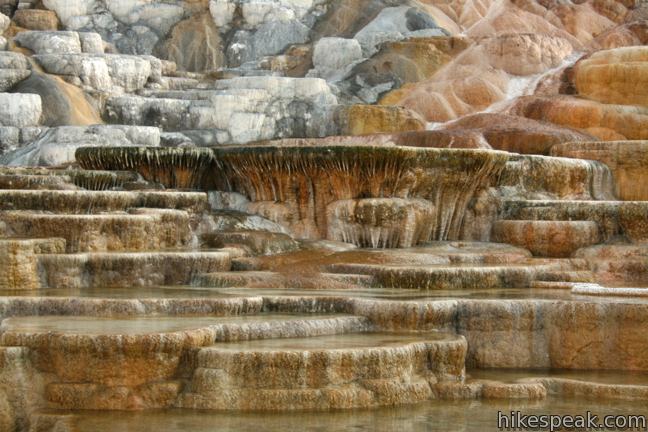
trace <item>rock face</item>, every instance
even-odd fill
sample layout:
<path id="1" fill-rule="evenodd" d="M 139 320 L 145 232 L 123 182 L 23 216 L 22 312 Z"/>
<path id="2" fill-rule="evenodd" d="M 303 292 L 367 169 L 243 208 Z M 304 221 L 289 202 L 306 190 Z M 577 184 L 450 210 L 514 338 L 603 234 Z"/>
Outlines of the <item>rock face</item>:
<path id="1" fill-rule="evenodd" d="M 552 155 L 584 159 L 597 160 L 607 165 L 611 170 L 615 178 L 616 192 L 620 199 L 631 201 L 635 200 L 640 201 L 648 200 L 648 192 L 645 188 L 645 172 L 647 143 L 643 141 L 615 141 L 611 142 L 598 142 L 566 143 L 554 146 L 552 150 Z"/>
<path id="2" fill-rule="evenodd" d="M 494 149 L 526 154 L 549 155 L 554 145 L 566 142 L 590 140 L 591 135 L 579 132 L 573 129 L 557 126 L 550 123 L 537 121 L 521 117 L 502 114 L 476 114 L 470 115 L 444 126 L 437 131 L 446 133 L 451 137 L 456 137 L 457 141 L 470 139 L 484 141 Z"/>
<path id="3" fill-rule="evenodd" d="M 397 132 L 425 130 L 425 122 L 417 115 L 409 110 L 400 107 L 392 106 L 358 105 L 351 105 L 349 106 L 342 106 L 337 109 L 335 113 L 335 122 L 341 135 L 366 135 L 378 133 Z"/>
<path id="4" fill-rule="evenodd" d="M 17 44 L 32 51 L 36 54 L 78 54 L 82 52 L 81 41 L 78 33 L 74 32 L 52 32 L 26 31 L 16 35 L 14 39 Z"/>
<path id="5" fill-rule="evenodd" d="M 648 106 L 648 91 L 646 91 L 646 83 L 648 79 L 648 47 L 626 47 L 612 50 L 598 51 L 588 58 L 578 63 L 575 69 L 575 85 L 579 94 L 586 98 L 606 104 L 610 104 Z"/>
<path id="6" fill-rule="evenodd" d="M 12 289 L 18 287 L 25 290 L 36 289 L 40 287 L 40 283 L 37 278 L 37 262 L 35 254 L 35 250 L 38 245 L 31 241 L 21 241 L 1 240 L 0 245 L 2 252 L 0 255 L 2 261 L 3 275 L 0 285 L 3 289 Z"/>
<path id="7" fill-rule="evenodd" d="M 200 163 L 203 171 L 211 165 L 217 168 L 217 176 L 197 176 L 193 180 L 202 180 L 205 187 L 211 182 L 218 188 L 225 183 L 234 191 L 242 193 L 251 200 L 248 210 L 290 227 L 295 236 L 308 238 L 327 238 L 326 207 L 336 201 L 354 199 L 364 196 L 378 198 L 386 195 L 397 198 L 418 198 L 431 201 L 436 211 L 436 224 L 431 227 L 432 238 L 439 240 L 458 238 L 466 207 L 476 192 L 488 186 L 501 170 L 508 158 L 505 153 L 491 151 L 362 146 L 292 147 L 258 146 L 226 149 L 214 149 L 210 160 L 207 152 L 172 152 L 189 166 L 189 160 Z M 165 168 L 147 161 L 160 159 L 164 152 L 104 148 L 99 152 L 84 149 L 77 153 L 77 159 L 85 168 L 102 169 L 113 169 L 140 166 L 143 174 Z M 163 174 L 144 174 L 155 178 L 170 178 Z M 266 182 L 267 178 L 275 179 L 270 183 Z"/>
<path id="8" fill-rule="evenodd" d="M 544 95 L 521 98 L 513 105 L 511 112 L 519 115 L 580 129 L 604 140 L 645 139 L 643 124 L 646 116 L 646 99 L 642 87 L 646 50 L 642 47 L 625 47 L 597 52 L 575 64 L 571 77 L 566 77 L 572 92 L 578 92 L 578 97 L 559 95 L 550 96 Z"/>
<path id="9" fill-rule="evenodd" d="M 448 33 L 443 29 L 438 27 L 434 19 L 420 10 L 407 6 L 384 8 L 372 21 L 355 34 L 354 38 L 359 41 L 364 53 L 368 56 L 374 53 L 380 43 L 390 41 L 399 40 L 404 38 L 416 31 L 420 31 L 427 36 L 442 36 Z"/>
<path id="10" fill-rule="evenodd" d="M 91 145 L 102 146 L 108 145 L 129 146 L 155 146 L 159 145 L 160 139 L 159 130 L 155 128 L 122 126 L 101 126 L 79 127 L 69 126 L 49 129 L 31 144 L 6 155 L 2 156 L 2 162 L 8 165 L 21 166 L 51 166 L 62 165 L 74 162 L 74 153 L 78 147 Z"/>
<path id="11" fill-rule="evenodd" d="M 109 54 L 43 54 L 34 56 L 45 71 L 51 74 L 77 77 L 81 84 L 91 90 L 109 92 L 135 91 L 144 87 L 152 73 L 151 62 L 144 58 L 132 56 Z"/>
<path id="12" fill-rule="evenodd" d="M 565 57 L 572 52 L 572 46 L 567 39 L 535 34 L 507 34 L 488 40 L 483 48 L 488 55 L 490 64 L 495 68 L 503 70 L 510 74 L 523 76 L 536 74 L 559 65 Z"/>
<path id="13" fill-rule="evenodd" d="M 281 137 L 304 136 L 318 136 L 325 133 L 332 126 L 327 124 L 332 114 L 330 110 L 337 104 L 337 100 L 324 80 L 315 78 L 299 79 L 280 77 L 242 77 L 215 82 L 212 90 L 194 99 L 178 93 L 162 94 L 157 97 L 124 96 L 111 98 L 106 105 L 106 114 L 110 122 L 138 125 L 142 124 L 162 127 L 166 130 L 199 129 L 209 128 L 214 129 L 216 144 L 246 143 L 252 141 Z"/>
<path id="14" fill-rule="evenodd" d="M 372 199 L 346 200 L 333 202 L 327 206 L 327 238 L 364 247 L 380 248 L 409 247 L 432 240 L 436 216 L 434 207 L 429 201 L 423 200 L 389 199 Z"/>
<path id="15" fill-rule="evenodd" d="M 33 9 L 17 9 L 13 16 L 13 20 L 17 26 L 30 30 L 45 31 L 53 31 L 58 29 L 60 23 L 56 14 L 54 11 Z"/>
<path id="16" fill-rule="evenodd" d="M 334 81 L 343 78 L 348 72 L 348 68 L 352 66 L 356 62 L 362 59 L 362 49 L 360 43 L 355 39 L 348 39 L 332 37 L 322 38 L 315 44 L 313 54 L 313 64 L 318 76 L 325 79 Z"/>
<path id="17" fill-rule="evenodd" d="M 18 94 L 0 93 L 0 125 L 5 126 L 22 127 L 35 126 L 39 124 L 42 111 L 41 96 L 30 94 Z"/>
<path id="18" fill-rule="evenodd" d="M 223 51 L 223 42 L 220 34 L 211 16 L 207 12 L 179 22 L 174 26 L 169 38 L 161 49 L 164 58 L 176 63 L 179 69 L 189 71 L 204 71 L 215 70 L 225 64 L 225 57 Z"/>
<path id="19" fill-rule="evenodd" d="M 484 429 L 494 408 L 555 409 L 568 396 L 570 408 L 594 404 L 623 414 L 648 401 L 648 304 L 648 195 L 646 174 L 648 9 L 643 1 L 619 0 L 537 1 L 243 0 L 0 0 L 0 427 L 1 432 L 48 432 L 128 430 L 297 429 L 390 429 Z M 266 415 L 258 411 L 322 410 L 318 413 Z M 330 409 L 391 408 L 329 415 Z M 244 416 L 211 414 L 206 411 L 254 411 Z M 397 406 L 434 400 L 444 401 L 403 408 Z"/>
<path id="20" fill-rule="evenodd" d="M 599 228 L 595 222 L 587 221 L 519 221 L 502 220 L 494 224 L 493 241 L 512 244 L 528 249 L 536 256 L 561 257 L 570 257 L 577 249 L 599 243 Z"/>

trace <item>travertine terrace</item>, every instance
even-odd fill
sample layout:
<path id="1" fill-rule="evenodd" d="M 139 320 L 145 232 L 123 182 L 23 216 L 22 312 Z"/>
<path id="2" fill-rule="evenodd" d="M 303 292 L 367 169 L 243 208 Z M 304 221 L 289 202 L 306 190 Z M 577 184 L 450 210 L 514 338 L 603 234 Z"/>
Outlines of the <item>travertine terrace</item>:
<path id="1" fill-rule="evenodd" d="M 636 0 L 537 1 L 227 0 L 0 0 L 0 432 L 291 430 L 495 431 L 497 410 L 576 414 L 586 412 L 648 414 L 648 61 L 648 3 Z"/>

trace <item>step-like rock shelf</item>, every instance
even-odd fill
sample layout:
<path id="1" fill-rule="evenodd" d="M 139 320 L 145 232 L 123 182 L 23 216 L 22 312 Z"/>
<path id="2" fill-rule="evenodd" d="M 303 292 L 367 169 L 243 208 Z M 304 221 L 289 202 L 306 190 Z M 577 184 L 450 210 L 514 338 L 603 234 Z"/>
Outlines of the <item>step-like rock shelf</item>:
<path id="1" fill-rule="evenodd" d="M 613 0 L 478 2 L 453 1 L 311 0 L 0 0 L 0 432 L 353 430 L 362 431 L 493 431 L 500 412 L 530 414 L 648 414 L 648 355 L 648 2 Z"/>

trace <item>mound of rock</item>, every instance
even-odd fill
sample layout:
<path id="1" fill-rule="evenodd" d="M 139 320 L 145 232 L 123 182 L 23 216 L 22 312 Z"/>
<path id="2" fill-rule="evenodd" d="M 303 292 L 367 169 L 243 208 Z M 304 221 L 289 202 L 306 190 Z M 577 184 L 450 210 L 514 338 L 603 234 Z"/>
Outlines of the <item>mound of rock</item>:
<path id="1" fill-rule="evenodd" d="M 607 104 L 634 105 L 648 107 L 648 47 L 641 46 L 639 47 L 627 47 L 595 52 L 587 59 L 580 61 L 575 68 L 575 85 L 579 95 L 595 101 Z"/>

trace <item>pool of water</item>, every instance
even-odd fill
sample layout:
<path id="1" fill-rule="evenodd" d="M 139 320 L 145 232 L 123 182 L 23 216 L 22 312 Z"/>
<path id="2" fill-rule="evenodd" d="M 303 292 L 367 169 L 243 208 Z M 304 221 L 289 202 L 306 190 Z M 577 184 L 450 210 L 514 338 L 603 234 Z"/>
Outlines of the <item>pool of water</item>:
<path id="1" fill-rule="evenodd" d="M 436 332 L 415 333 L 401 332 L 373 332 L 371 333 L 356 333 L 331 335 L 302 338 L 268 339 L 215 344 L 213 347 L 224 350 L 241 351 L 291 351 L 314 350 L 348 349 L 382 347 L 392 347 L 401 346 L 411 343 L 437 340 L 454 339 L 458 337 L 446 333 Z"/>
<path id="2" fill-rule="evenodd" d="M 335 297 L 346 298 L 350 297 L 410 301 L 465 299 L 484 300 L 523 300 L 527 299 L 581 301 L 591 303 L 614 303 L 643 304 L 648 303 L 648 297 L 596 296 L 573 294 L 567 289 L 513 288 L 432 290 L 381 288 L 321 289 L 287 288 L 247 288 L 243 287 L 221 288 L 185 286 L 156 286 L 152 287 L 90 288 L 58 288 L 28 291 L 14 291 L 0 290 L 0 297 L 41 297 L 45 298 L 58 297 L 70 297 L 106 299 L 208 299 L 268 296 Z"/>
<path id="3" fill-rule="evenodd" d="M 247 315 L 223 317 L 203 317 L 147 316 L 128 318 L 104 318 L 85 316 L 38 316 L 16 317 L 4 319 L 0 326 L 0 331 L 8 331 L 16 333 L 42 333 L 53 332 L 65 334 L 78 334 L 85 335 L 106 334 L 110 335 L 117 334 L 133 335 L 138 334 L 163 333 L 203 328 L 214 325 L 273 321 L 312 320 L 344 316 L 342 315 L 309 315 L 287 314 L 260 314 L 256 315 Z"/>
<path id="4" fill-rule="evenodd" d="M 155 298 L 209 298 L 230 297 L 231 295 L 211 289 L 205 288 L 186 286 L 154 286 L 152 287 L 132 287 L 104 288 L 100 287 L 86 288 L 56 288 L 28 291 L 0 290 L 0 297 L 73 297 L 96 298 L 136 299 Z"/>
<path id="5" fill-rule="evenodd" d="M 149 412 L 89 412 L 77 413 L 71 423 L 76 426 L 73 430 L 80 432 L 107 432 L 112 431 L 135 432 L 154 431 L 167 432 L 247 432 L 270 431 L 346 431 L 453 432 L 485 432 L 498 431 L 497 422 L 498 412 L 519 411 L 524 414 L 583 415 L 588 411 L 601 415 L 648 415 L 648 406 L 644 403 L 601 401 L 597 402 L 558 398 L 550 398 L 540 401 L 432 401 L 410 406 L 364 410 L 323 412 L 261 413 L 223 413 L 182 410 L 172 410 Z"/>
<path id="6" fill-rule="evenodd" d="M 561 378 L 605 384 L 628 385 L 648 385 L 648 373 L 644 372 L 624 371 L 590 370 L 546 369 L 472 369 L 467 372 L 467 380 L 475 379 L 494 380 L 501 382 L 514 382 L 520 379 L 528 378 L 541 377 Z"/>

